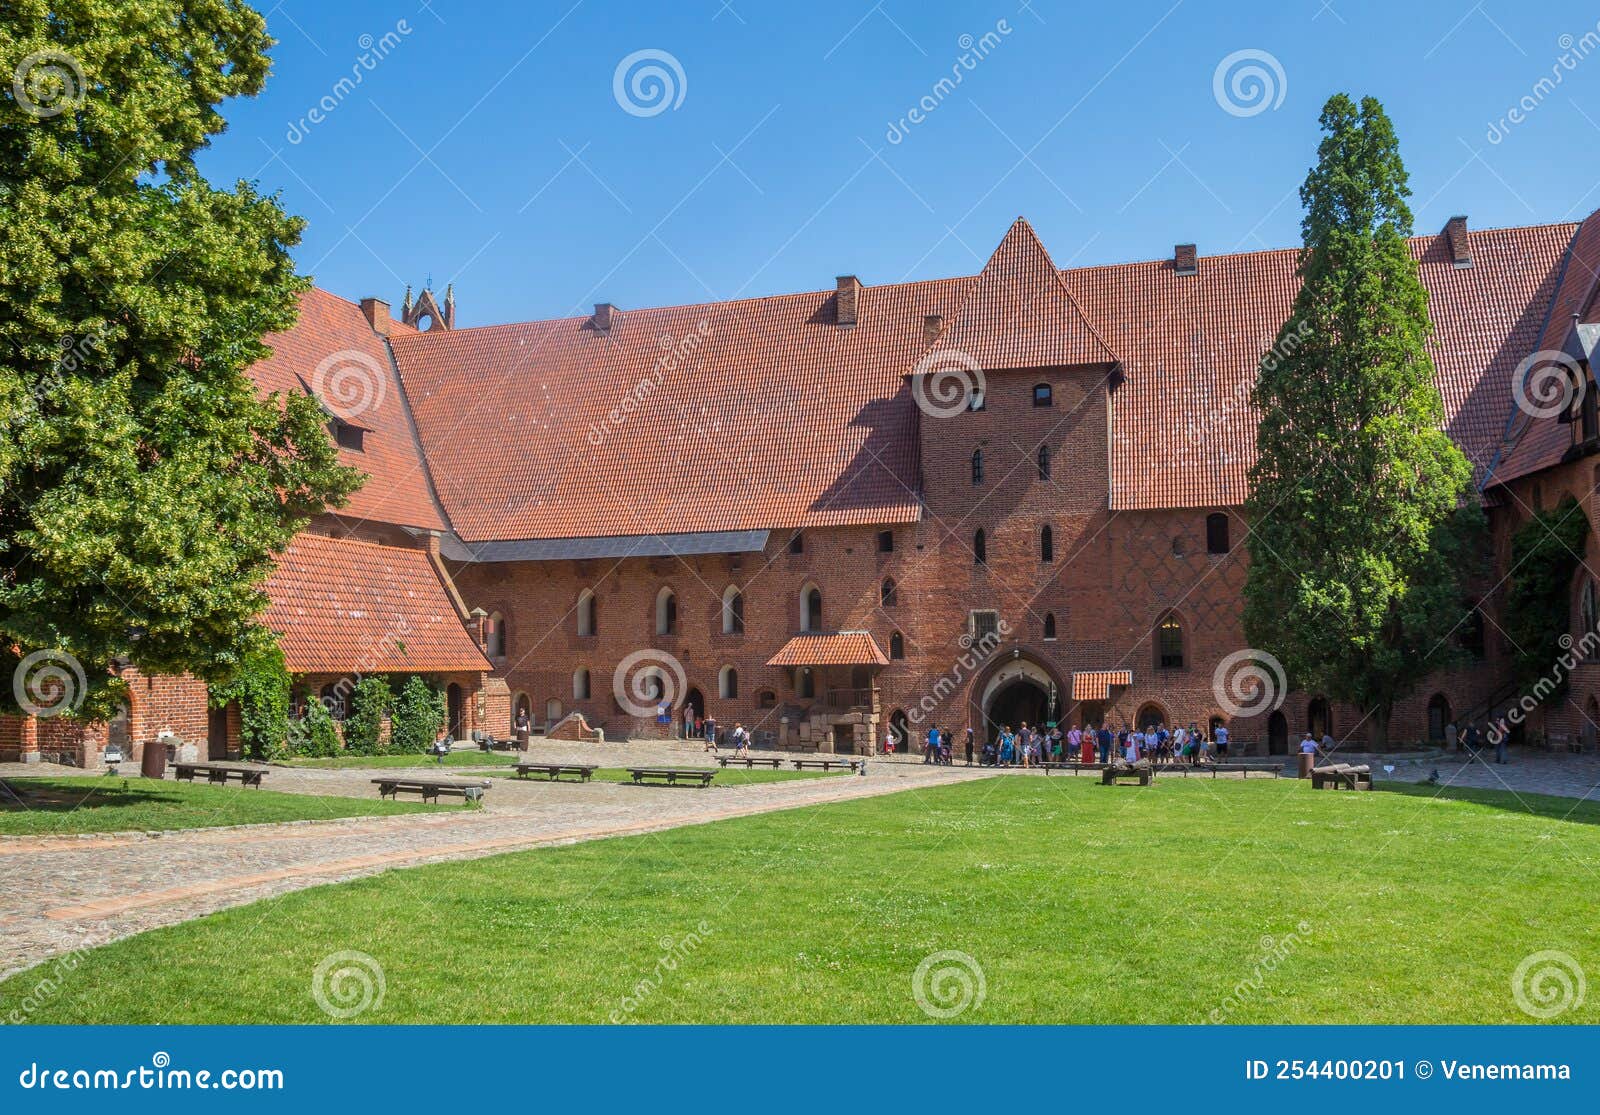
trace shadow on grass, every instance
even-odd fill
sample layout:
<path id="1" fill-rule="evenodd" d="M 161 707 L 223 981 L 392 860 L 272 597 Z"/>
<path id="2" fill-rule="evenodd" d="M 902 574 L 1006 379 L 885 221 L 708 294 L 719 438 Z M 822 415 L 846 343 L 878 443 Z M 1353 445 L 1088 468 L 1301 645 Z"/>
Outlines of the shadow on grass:
<path id="1" fill-rule="evenodd" d="M 174 786 L 166 787 L 152 780 L 129 780 L 112 776 L 102 780 L 75 778 L 53 780 L 29 778 L 12 782 L 0 779 L 0 812 L 66 812 L 95 808 L 122 808 L 162 804 L 182 804 L 187 800 L 185 794 Z"/>
<path id="2" fill-rule="evenodd" d="M 1376 791 L 1401 794 L 1408 796 L 1460 801 L 1528 815 L 1580 824 L 1600 825 L 1600 801 L 1515 791 L 1388 781 L 1378 781 L 1375 785 Z"/>

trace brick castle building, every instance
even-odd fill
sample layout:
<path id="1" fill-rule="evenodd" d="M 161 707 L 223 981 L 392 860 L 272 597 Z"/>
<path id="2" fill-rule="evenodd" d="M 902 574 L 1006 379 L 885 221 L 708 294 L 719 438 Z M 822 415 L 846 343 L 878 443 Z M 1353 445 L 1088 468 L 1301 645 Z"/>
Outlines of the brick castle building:
<path id="1" fill-rule="evenodd" d="M 1284 752 L 1303 730 L 1362 740 L 1362 712 L 1301 691 L 1264 705 L 1231 676 L 1247 649 L 1240 619 L 1248 526 L 1242 516 L 1256 423 L 1249 387 L 1292 307 L 1296 250 L 1204 256 L 1181 244 L 1167 260 L 1058 270 L 1026 221 L 1016 221 L 978 276 L 875 286 L 844 276 L 826 291 L 638 311 L 603 304 L 582 318 L 456 329 L 453 299 L 407 298 L 397 321 L 384 301 L 307 293 L 300 320 L 253 373 L 264 390 L 310 390 L 323 399 L 342 458 L 370 477 L 348 505 L 317 520 L 291 545 L 270 583 L 268 614 L 306 698 L 338 695 L 350 675 L 423 673 L 448 687 L 453 730 L 507 734 L 518 709 L 567 736 L 653 734 L 659 703 L 744 723 L 784 747 L 865 751 L 886 733 L 1038 721 L 1226 722 L 1253 752 Z M 1514 697 L 1499 613 L 1514 526 L 1570 494 L 1596 522 L 1594 388 L 1571 414 L 1516 406 L 1513 389 L 1540 350 L 1562 351 L 1584 378 L 1600 327 L 1600 214 L 1578 224 L 1470 231 L 1463 217 L 1412 243 L 1436 328 L 1430 344 L 1449 433 L 1474 464 L 1491 523 L 1497 571 L 1463 613 L 1469 666 L 1435 676 L 1393 712 L 1392 740 L 1437 738 L 1450 718 L 1484 715 Z M 0 758 L 41 755 L 92 764 L 108 737 L 140 746 L 169 733 L 215 756 L 237 749 L 237 722 L 192 679 L 131 677 L 131 706 L 115 725 L 0 719 Z M 1578 665 L 1569 694 L 1534 711 L 1538 731 L 1590 738 L 1600 715 L 1600 666 Z M 1573 586 L 1573 617 L 1594 611 L 1595 587 L 1582 569 Z"/>

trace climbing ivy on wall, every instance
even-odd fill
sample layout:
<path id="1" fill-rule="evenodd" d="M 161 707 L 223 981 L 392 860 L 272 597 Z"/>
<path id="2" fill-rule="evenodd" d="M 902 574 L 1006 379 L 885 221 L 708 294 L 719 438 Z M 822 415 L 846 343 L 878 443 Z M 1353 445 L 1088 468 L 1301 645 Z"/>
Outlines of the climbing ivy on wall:
<path id="1" fill-rule="evenodd" d="M 1589 531 L 1589 521 L 1575 500 L 1569 496 L 1552 509 L 1537 513 L 1514 531 L 1511 543 L 1511 573 L 1505 608 L 1505 631 L 1511 643 L 1519 681 L 1530 682 L 1551 673 L 1553 664 L 1567 651 L 1560 639 L 1571 632 L 1570 591 L 1573 577 L 1582 560 Z M 1558 671 L 1560 692 L 1566 690 L 1566 671 Z"/>
<path id="2" fill-rule="evenodd" d="M 291 680 L 281 649 L 271 641 L 248 651 L 242 658 L 240 666 L 229 682 L 211 688 L 211 707 L 222 707 L 235 700 L 239 704 L 243 753 L 249 758 L 266 759 L 281 757 L 287 749 Z"/>

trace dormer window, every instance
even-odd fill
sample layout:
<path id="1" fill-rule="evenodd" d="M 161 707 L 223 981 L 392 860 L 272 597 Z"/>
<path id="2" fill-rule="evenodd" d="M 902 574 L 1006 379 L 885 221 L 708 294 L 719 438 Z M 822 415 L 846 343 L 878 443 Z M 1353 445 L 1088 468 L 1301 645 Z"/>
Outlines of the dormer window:
<path id="1" fill-rule="evenodd" d="M 329 424 L 330 431 L 338 448 L 359 452 L 364 451 L 364 440 L 365 428 L 334 418 Z"/>

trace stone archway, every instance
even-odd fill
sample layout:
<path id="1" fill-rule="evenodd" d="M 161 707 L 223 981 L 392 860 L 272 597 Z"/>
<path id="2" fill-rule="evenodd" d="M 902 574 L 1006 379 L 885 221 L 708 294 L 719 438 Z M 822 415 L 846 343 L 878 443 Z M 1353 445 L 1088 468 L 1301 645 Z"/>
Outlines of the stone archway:
<path id="1" fill-rule="evenodd" d="M 1064 695 L 1069 693 L 1051 667 L 1020 647 L 996 656 L 997 661 L 973 688 L 975 707 L 971 714 L 979 738 L 996 739 L 1003 724 L 1017 730 L 1024 721 L 1032 727 L 1058 719 L 1062 714 Z"/>

